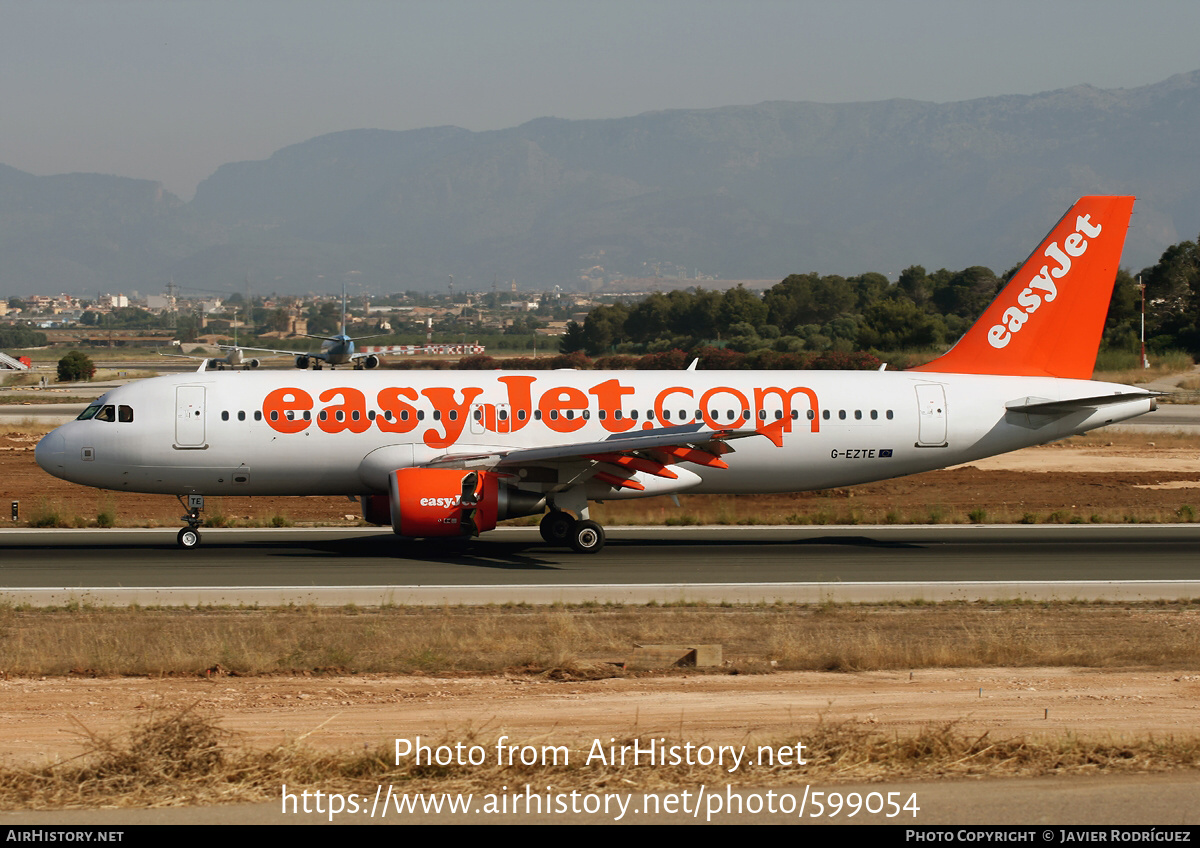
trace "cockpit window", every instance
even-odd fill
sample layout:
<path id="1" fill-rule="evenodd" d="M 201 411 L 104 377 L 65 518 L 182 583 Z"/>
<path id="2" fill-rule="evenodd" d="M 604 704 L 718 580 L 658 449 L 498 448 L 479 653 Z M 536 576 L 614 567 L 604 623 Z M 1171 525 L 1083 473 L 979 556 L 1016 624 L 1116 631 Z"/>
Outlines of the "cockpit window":
<path id="1" fill-rule="evenodd" d="M 94 403 L 85 408 L 79 415 L 76 420 L 88 420 L 94 417 L 101 408 L 101 404 L 97 403 Z"/>
<path id="2" fill-rule="evenodd" d="M 95 416 L 95 420 L 110 422 L 116 421 L 116 407 L 113 405 L 104 405 Z"/>
<path id="3" fill-rule="evenodd" d="M 132 407 L 126 405 L 120 405 L 118 408 L 118 421 L 122 423 L 131 423 L 134 419 Z"/>

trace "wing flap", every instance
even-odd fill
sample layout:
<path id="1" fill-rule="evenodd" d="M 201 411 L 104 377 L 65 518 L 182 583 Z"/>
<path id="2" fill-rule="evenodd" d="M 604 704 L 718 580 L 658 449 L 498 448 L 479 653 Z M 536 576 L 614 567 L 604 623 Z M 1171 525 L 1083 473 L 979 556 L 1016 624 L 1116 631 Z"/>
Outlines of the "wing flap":
<path id="1" fill-rule="evenodd" d="M 761 434 L 756 430 L 740 429 L 711 430 L 698 423 L 614 435 L 601 441 L 560 445 L 550 447 L 514 450 L 504 455 L 497 465 L 501 468 L 540 463 L 588 460 L 591 455 L 617 453 L 622 454 L 659 449 L 666 451 L 675 448 L 704 452 L 706 444 L 713 447 L 732 440 Z"/>

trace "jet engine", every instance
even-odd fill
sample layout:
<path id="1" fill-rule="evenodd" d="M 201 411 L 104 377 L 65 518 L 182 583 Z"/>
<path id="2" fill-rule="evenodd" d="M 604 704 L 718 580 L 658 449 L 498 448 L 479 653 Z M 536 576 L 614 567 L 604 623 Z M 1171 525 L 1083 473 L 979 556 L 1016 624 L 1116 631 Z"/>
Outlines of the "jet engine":
<path id="1" fill-rule="evenodd" d="M 381 359 L 377 355 L 371 354 L 361 359 L 361 366 L 365 369 L 376 369 L 381 363 Z"/>
<path id="2" fill-rule="evenodd" d="M 295 364 L 298 369 L 306 369 L 309 367 L 310 361 L 308 356 L 301 356 L 296 356 Z"/>
<path id="3" fill-rule="evenodd" d="M 498 520 L 540 513 L 545 507 L 544 495 L 512 487 L 494 472 L 453 469 L 405 468 L 389 473 L 389 494 L 362 497 L 362 514 L 365 521 L 381 525 L 391 524 L 396 534 L 408 537 L 454 537 L 473 536 L 494 528 Z"/>
<path id="4" fill-rule="evenodd" d="M 260 360 L 256 359 L 250 359 L 244 361 L 244 367 L 251 369 L 256 369 L 260 367 Z"/>

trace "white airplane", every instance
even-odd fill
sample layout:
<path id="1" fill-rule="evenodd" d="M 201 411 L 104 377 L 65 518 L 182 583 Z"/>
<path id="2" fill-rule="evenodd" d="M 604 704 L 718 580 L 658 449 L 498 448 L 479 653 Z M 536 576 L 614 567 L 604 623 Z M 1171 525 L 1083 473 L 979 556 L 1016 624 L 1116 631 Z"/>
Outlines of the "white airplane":
<path id="1" fill-rule="evenodd" d="M 227 353 L 222 357 L 205 357 L 179 353 L 164 353 L 158 351 L 159 356 L 166 356 L 202 362 L 198 370 L 202 371 L 210 369 L 218 370 L 243 368 L 256 369 L 262 364 L 260 359 L 245 356 L 246 348 L 240 347 L 237 343 L 236 310 L 234 314 L 235 322 L 233 327 L 234 333 L 234 345 L 217 345 L 218 349 Z M 181 349 L 181 341 L 172 339 L 171 346 Z"/>
<path id="2" fill-rule="evenodd" d="M 168 494 L 189 499 L 178 541 L 185 549 L 197 546 L 204 495 L 349 495 L 357 498 L 367 521 L 392 527 L 402 537 L 469 538 L 508 518 L 542 513 L 542 537 L 586 553 L 602 549 L 605 531 L 589 517 L 589 501 L 681 493 L 768 493 L 839 487 L 931 470 L 1063 438 L 1155 410 L 1155 393 L 1090 380 L 1134 199 L 1130 197 L 1084 197 L 1068 212 L 960 341 L 945 356 L 906 372 L 748 371 L 619 372 L 277 372 L 191 373 L 139 381 L 113 389 L 37 444 L 36 460 L 51 475 L 106 489 Z"/>
<path id="3" fill-rule="evenodd" d="M 256 369 L 260 367 L 262 361 L 257 358 L 251 358 L 244 355 L 247 349 L 236 346 L 220 346 L 221 350 L 226 351 L 226 355 L 222 357 L 203 357 L 186 354 L 169 354 L 158 351 L 158 355 L 179 358 L 184 358 L 201 362 L 200 370 L 223 370 L 227 368 L 235 369 L 240 368 Z M 173 346 L 179 346 L 179 342 L 174 341 Z"/>

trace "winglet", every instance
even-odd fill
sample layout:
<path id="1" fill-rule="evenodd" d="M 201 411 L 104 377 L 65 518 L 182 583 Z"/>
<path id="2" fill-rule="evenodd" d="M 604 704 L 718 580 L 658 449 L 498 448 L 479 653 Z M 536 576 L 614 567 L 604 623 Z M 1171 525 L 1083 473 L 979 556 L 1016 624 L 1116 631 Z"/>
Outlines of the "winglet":
<path id="1" fill-rule="evenodd" d="M 926 364 L 909 370 L 923 372 L 1057 377 L 1081 379 L 1091 378 L 1135 198 L 1127 196 L 1089 196 L 1081 198 L 1048 234 L 974 325 L 946 354 Z"/>

